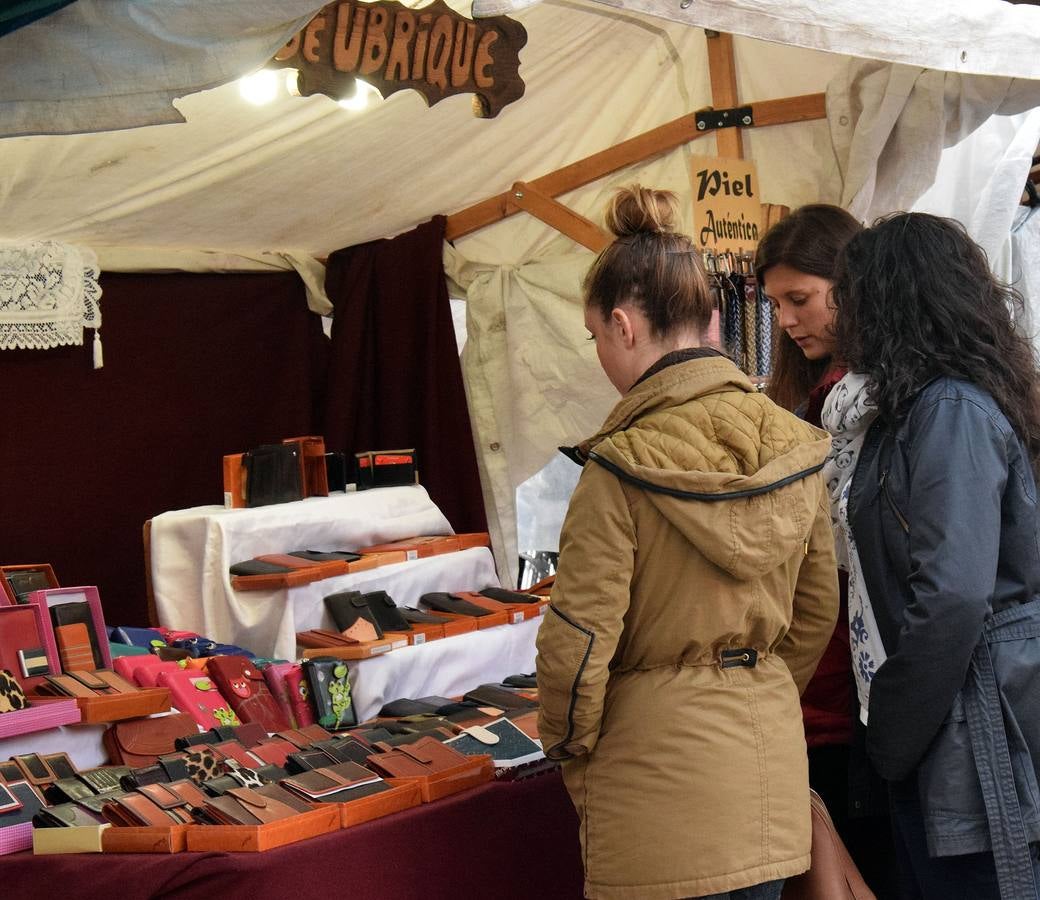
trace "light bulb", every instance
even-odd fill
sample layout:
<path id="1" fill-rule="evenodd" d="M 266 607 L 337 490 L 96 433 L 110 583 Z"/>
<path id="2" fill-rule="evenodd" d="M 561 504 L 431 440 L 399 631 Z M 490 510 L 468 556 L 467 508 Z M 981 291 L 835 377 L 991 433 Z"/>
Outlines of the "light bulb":
<path id="1" fill-rule="evenodd" d="M 279 87 L 279 80 L 278 73 L 272 70 L 262 69 L 239 80 L 240 94 L 246 101 L 255 105 L 263 105 L 274 101 L 278 95 Z"/>
<path id="2" fill-rule="evenodd" d="M 359 111 L 365 109 L 369 103 L 372 95 L 379 93 L 374 87 L 359 79 L 355 79 L 355 93 L 350 97 L 339 100 L 338 103 L 342 108 L 353 111 Z"/>

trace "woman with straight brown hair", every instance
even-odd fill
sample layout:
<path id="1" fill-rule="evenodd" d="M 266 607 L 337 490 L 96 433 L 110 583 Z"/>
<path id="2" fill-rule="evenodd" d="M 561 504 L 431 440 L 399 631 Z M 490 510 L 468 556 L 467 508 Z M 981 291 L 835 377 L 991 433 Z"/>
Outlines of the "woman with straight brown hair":
<path id="1" fill-rule="evenodd" d="M 757 390 L 731 360 L 703 342 L 713 307 L 698 253 L 689 238 L 675 231 L 675 196 L 637 186 L 618 192 L 608 210 L 607 224 L 617 239 L 598 256 L 585 280 L 585 320 L 604 372 L 622 396 L 599 432 L 569 453 L 583 468 L 561 535 L 561 556 L 551 604 L 539 632 L 537 664 L 541 738 L 547 757 L 560 760 L 567 788 L 579 814 L 587 898 L 776 900 L 785 879 L 808 869 L 811 837 L 806 753 L 798 700 L 834 627 L 837 591 L 828 504 L 820 469 L 830 443 L 826 434 L 784 411 Z"/>
<path id="2" fill-rule="evenodd" d="M 822 428 L 821 414 L 829 394 L 848 370 L 836 356 L 836 312 L 832 293 L 838 261 L 847 243 L 862 230 L 862 225 L 845 209 L 825 203 L 802 206 L 771 228 L 760 241 L 755 260 L 756 275 L 775 312 L 777 323 L 773 369 L 767 393 L 780 405 L 795 412 L 811 424 Z M 802 708 L 808 752 L 810 784 L 824 800 L 840 834 L 866 881 L 882 900 L 895 897 L 895 864 L 887 812 L 887 792 L 866 759 L 864 728 L 858 720 L 850 642 L 847 571 L 839 572 L 841 599 L 837 624 L 814 676 L 802 696 Z"/>

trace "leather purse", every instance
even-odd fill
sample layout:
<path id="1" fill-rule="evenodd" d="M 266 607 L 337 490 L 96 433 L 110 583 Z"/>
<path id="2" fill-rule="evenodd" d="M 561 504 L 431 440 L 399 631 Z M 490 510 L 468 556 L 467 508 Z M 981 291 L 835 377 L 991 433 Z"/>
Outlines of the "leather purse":
<path id="1" fill-rule="evenodd" d="M 301 812 L 309 811 L 312 807 L 281 788 L 276 792 L 261 793 L 258 789 L 237 787 L 230 789 L 220 796 L 209 799 L 205 807 L 206 811 L 222 824 L 241 825 L 256 825 L 276 821 L 296 815 Z"/>
<path id="2" fill-rule="evenodd" d="M 174 752 L 176 739 L 184 735 L 197 733 L 198 729 L 191 717 L 183 713 L 170 715 L 126 720 L 112 724 L 103 735 L 103 743 L 111 762 L 116 765 L 139 767 L 155 764 L 160 756 Z"/>
<path id="3" fill-rule="evenodd" d="M 331 731 L 342 730 L 357 724 L 356 713 L 352 698 L 348 669 L 344 660 L 334 657 L 315 657 L 304 661 L 303 666 L 307 675 L 311 696 L 315 705 L 318 724 Z"/>
<path id="4" fill-rule="evenodd" d="M 296 727 L 295 713 L 291 698 L 291 690 L 287 678 L 288 674 L 294 669 L 299 669 L 299 664 L 290 662 L 278 662 L 266 665 L 262 670 L 265 681 L 272 695 L 292 728 Z"/>
<path id="5" fill-rule="evenodd" d="M 159 673 L 158 686 L 169 688 L 174 707 L 190 716 L 201 728 L 219 727 L 223 725 L 241 725 L 240 721 L 228 702 L 217 689 L 211 679 L 201 673 L 177 668 L 177 671 L 164 671 Z"/>
<path id="6" fill-rule="evenodd" d="M 812 826 L 811 865 L 808 871 L 797 876 L 789 877 L 785 882 L 782 893 L 782 900 L 876 900 L 875 894 L 869 889 L 839 836 L 823 801 L 815 791 L 810 791 L 811 818 Z"/>
<path id="7" fill-rule="evenodd" d="M 343 591 L 326 596 L 323 601 L 337 630 L 345 637 L 358 641 L 371 641 L 383 638 L 383 630 L 378 621 L 365 596 L 356 591 Z"/>
<path id="8" fill-rule="evenodd" d="M 104 821 L 102 816 L 87 809 L 76 803 L 68 802 L 44 807 L 32 818 L 33 827 L 58 827 L 95 826 Z"/>
<path id="9" fill-rule="evenodd" d="M 491 610 L 485 609 L 449 593 L 443 592 L 433 592 L 422 595 L 419 602 L 425 607 L 439 612 L 476 617 L 488 616 L 493 614 Z"/>
<path id="10" fill-rule="evenodd" d="M 243 723 L 256 723 L 262 725 L 266 732 L 276 732 L 289 728 L 289 723 L 268 689 L 261 672 L 250 659 L 239 655 L 213 657 L 209 662 L 208 671 L 211 678 Z"/>
<path id="11" fill-rule="evenodd" d="M 266 444 L 242 454 L 242 465 L 245 470 L 245 504 L 251 508 L 299 500 L 303 498 L 303 488 L 300 475 L 301 459 L 299 446 L 291 444 Z"/>

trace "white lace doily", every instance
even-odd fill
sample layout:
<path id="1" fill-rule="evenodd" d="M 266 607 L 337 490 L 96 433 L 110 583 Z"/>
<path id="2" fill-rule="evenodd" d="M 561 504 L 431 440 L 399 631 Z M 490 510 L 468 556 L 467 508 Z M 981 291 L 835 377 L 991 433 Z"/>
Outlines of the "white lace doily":
<path id="1" fill-rule="evenodd" d="M 83 345 L 83 328 L 95 328 L 95 350 L 99 350 L 97 332 L 101 325 L 99 273 L 96 256 L 90 249 L 53 241 L 42 241 L 19 244 L 0 244 L 0 349 L 44 349 L 67 345 Z"/>

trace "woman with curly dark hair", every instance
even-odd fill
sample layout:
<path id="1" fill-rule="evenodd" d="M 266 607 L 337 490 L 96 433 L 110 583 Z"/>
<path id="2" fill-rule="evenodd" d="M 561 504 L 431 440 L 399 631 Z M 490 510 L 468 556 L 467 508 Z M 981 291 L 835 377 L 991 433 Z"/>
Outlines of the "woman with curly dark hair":
<path id="1" fill-rule="evenodd" d="M 1032 345 L 1014 329 L 1012 311 L 1019 298 L 991 275 L 984 253 L 956 222 L 920 213 L 901 213 L 880 221 L 847 243 L 835 286 L 837 351 L 860 376 L 878 415 L 865 437 L 847 495 L 847 520 L 879 639 L 877 656 L 866 669 L 867 752 L 888 784 L 902 887 L 906 897 L 1033 900 L 1040 884 L 1040 557 L 1035 471 L 1040 457 L 1040 383 Z"/>

